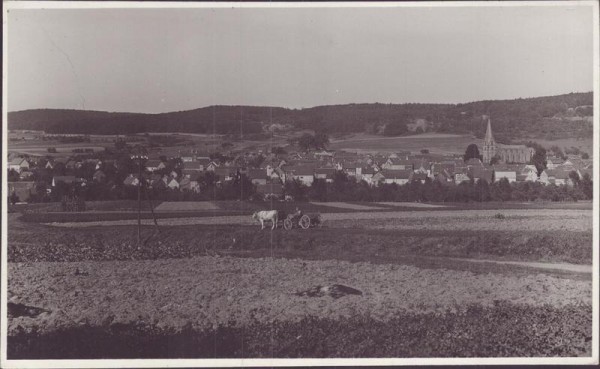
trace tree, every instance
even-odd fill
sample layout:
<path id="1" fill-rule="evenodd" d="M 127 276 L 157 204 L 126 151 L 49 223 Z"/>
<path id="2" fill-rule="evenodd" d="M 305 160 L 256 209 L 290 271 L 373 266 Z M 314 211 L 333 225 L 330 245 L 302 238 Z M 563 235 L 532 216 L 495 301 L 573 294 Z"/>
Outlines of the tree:
<path id="1" fill-rule="evenodd" d="M 284 186 L 284 193 L 292 196 L 295 201 L 306 201 L 306 193 L 308 188 L 302 183 L 298 179 L 294 179 L 294 180 L 286 182 Z"/>
<path id="2" fill-rule="evenodd" d="M 287 151 L 282 147 L 276 146 L 271 149 L 272 154 L 279 155 L 283 155 L 287 154 Z"/>
<path id="3" fill-rule="evenodd" d="M 582 152 L 581 156 L 583 160 L 584 159 L 589 159 L 589 154 L 585 152 Z"/>
<path id="4" fill-rule="evenodd" d="M 465 153 L 463 157 L 465 162 L 469 160 L 469 159 L 476 158 L 480 160 L 484 158 L 480 155 L 478 147 L 476 144 L 470 144 L 467 148 Z"/>
<path id="5" fill-rule="evenodd" d="M 8 176 L 7 178 L 8 182 L 14 182 L 19 181 L 19 174 L 16 170 L 12 169 L 11 168 L 8 172 Z"/>
<path id="6" fill-rule="evenodd" d="M 297 141 L 298 146 L 305 152 L 310 150 L 310 148 L 314 146 L 314 136 L 310 134 L 306 133 L 300 137 Z"/>
<path id="7" fill-rule="evenodd" d="M 320 178 L 315 178 L 313 182 L 310 187 L 309 193 L 309 197 L 314 200 L 321 201 L 327 201 L 327 184 L 325 180 Z"/>
<path id="8" fill-rule="evenodd" d="M 17 194 L 13 191 L 9 198 L 11 204 L 14 205 L 20 200 Z"/>
<path id="9" fill-rule="evenodd" d="M 329 137 L 326 133 L 322 132 L 318 132 L 314 135 L 313 144 L 315 149 L 318 150 L 322 150 L 326 148 L 326 147 L 329 143 Z"/>
<path id="10" fill-rule="evenodd" d="M 431 152 L 427 149 L 422 149 L 419 151 L 423 154 L 428 154 Z"/>
<path id="11" fill-rule="evenodd" d="M 255 168 L 260 168 L 265 159 L 265 157 L 261 154 L 259 154 L 251 159 L 248 163 L 249 166 Z"/>
<path id="12" fill-rule="evenodd" d="M 551 147 L 551 151 L 558 157 L 564 159 L 562 160 L 566 159 L 566 156 L 560 147 L 556 145 L 554 145 Z"/>
<path id="13" fill-rule="evenodd" d="M 580 177 L 578 173 L 574 170 L 573 170 L 569 172 L 569 178 L 574 186 L 578 187 L 580 183 Z"/>
<path id="14" fill-rule="evenodd" d="M 580 184 L 581 189 L 586 199 L 592 199 L 593 195 L 593 183 L 591 178 L 589 174 L 585 173 L 582 178 Z"/>
<path id="15" fill-rule="evenodd" d="M 547 165 L 546 154 L 546 150 L 542 146 L 538 145 L 533 148 L 535 148 L 535 152 L 531 159 L 530 164 L 531 164 L 535 165 L 537 172 L 538 176 L 545 170 Z"/>

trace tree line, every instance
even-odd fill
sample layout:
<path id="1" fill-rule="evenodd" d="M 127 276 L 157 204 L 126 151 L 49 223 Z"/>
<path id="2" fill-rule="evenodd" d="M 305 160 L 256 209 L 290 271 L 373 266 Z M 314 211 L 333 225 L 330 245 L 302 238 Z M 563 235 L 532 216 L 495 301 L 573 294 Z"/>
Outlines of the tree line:
<path id="1" fill-rule="evenodd" d="M 496 141 L 509 144 L 512 139 L 524 137 L 560 138 L 565 137 L 585 137 L 592 132 L 592 123 L 584 124 L 580 118 L 590 116 L 594 96 L 589 92 L 546 97 L 506 100 L 481 101 L 462 104 L 384 104 L 380 103 L 333 105 L 301 109 L 290 109 L 275 107 L 229 106 L 213 106 L 186 111 L 154 114 L 93 112 L 70 110 L 31 110 L 8 113 L 8 129 L 42 130 L 55 133 L 104 134 L 130 134 L 144 132 L 168 132 L 209 133 L 243 135 L 263 132 L 263 126 L 277 124 L 294 128 L 333 133 L 346 133 L 365 132 L 392 136 L 408 134 L 407 124 L 418 118 L 431 122 L 435 131 L 449 133 L 472 133 L 482 138 L 486 130 L 481 117 L 485 115 L 493 119 Z"/>

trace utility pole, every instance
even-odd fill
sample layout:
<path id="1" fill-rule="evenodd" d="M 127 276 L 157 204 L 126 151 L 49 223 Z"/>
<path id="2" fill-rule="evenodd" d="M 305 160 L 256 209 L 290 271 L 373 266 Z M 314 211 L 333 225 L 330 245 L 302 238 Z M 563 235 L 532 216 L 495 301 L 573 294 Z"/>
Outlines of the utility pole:
<path id="1" fill-rule="evenodd" d="M 142 163 L 147 160 L 147 156 L 143 155 L 143 147 L 138 148 L 138 154 L 131 156 L 132 160 L 136 160 L 138 163 L 138 189 L 137 193 L 138 205 L 138 223 L 137 238 L 137 242 L 138 250 L 141 246 L 141 187 L 143 183 L 142 172 L 143 174 L 142 167 Z"/>

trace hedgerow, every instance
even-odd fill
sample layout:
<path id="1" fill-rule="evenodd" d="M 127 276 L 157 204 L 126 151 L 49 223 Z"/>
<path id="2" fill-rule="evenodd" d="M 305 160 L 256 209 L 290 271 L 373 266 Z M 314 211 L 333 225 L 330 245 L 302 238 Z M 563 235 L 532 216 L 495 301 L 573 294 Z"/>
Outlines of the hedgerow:
<path id="1" fill-rule="evenodd" d="M 80 326 L 44 334 L 22 332 L 8 338 L 8 359 L 158 358 L 256 358 L 395 357 L 399 358 L 422 357 L 566 357 L 591 355 L 592 323 L 592 309 L 590 305 L 570 305 L 563 308 L 555 308 L 550 306 L 534 307 L 499 301 L 495 306 L 487 307 L 472 305 L 462 312 L 441 314 L 414 314 L 400 313 L 389 321 L 381 321 L 362 315 L 337 320 L 308 316 L 299 321 L 254 322 L 240 327 L 234 322 L 199 332 L 188 326 L 180 331 L 162 330 L 155 327 L 122 325 L 103 327 Z"/>

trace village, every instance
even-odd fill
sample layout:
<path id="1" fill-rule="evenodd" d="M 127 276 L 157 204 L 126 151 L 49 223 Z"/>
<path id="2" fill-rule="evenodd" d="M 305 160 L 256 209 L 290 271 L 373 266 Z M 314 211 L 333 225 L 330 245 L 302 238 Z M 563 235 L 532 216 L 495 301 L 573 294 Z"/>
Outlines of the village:
<path id="1" fill-rule="evenodd" d="M 161 155 L 156 150 L 140 154 L 140 146 L 117 145 L 119 150 L 108 148 L 103 152 L 91 153 L 84 149 L 73 149 L 73 155 L 58 157 L 21 155 L 10 152 L 8 164 L 8 177 L 9 199 L 11 203 L 59 201 L 62 196 L 73 190 L 89 194 L 85 198 L 96 200 L 135 198 L 140 176 L 145 179 L 145 185 L 156 198 L 174 200 L 215 200 L 215 188 L 222 189 L 235 183 L 241 188 L 231 188 L 221 199 L 281 200 L 290 199 L 303 200 L 303 189 L 327 186 L 337 179 L 359 184 L 365 188 L 375 189 L 387 185 L 403 186 L 411 183 L 430 184 L 435 183 L 438 189 L 456 188 L 462 184 L 490 185 L 504 181 L 511 185 L 532 184 L 570 189 L 585 180 L 591 195 L 592 159 L 578 154 L 547 151 L 544 166 L 540 169 L 531 160 L 534 149 L 523 147 L 526 153 L 524 157 L 502 158 L 502 145 L 496 144 L 489 126 L 481 156 L 478 147 L 474 154 L 432 154 L 426 148 L 417 153 L 399 150 L 393 153 L 361 153 L 339 150 L 301 150 L 297 147 L 274 147 L 269 151 L 258 150 L 241 152 L 229 151 L 203 153 L 196 149 L 187 147 L 172 156 Z M 451 199 L 436 196 L 437 201 L 451 201 Z M 542 197 L 546 200 L 566 200 L 562 198 Z M 586 194 L 571 199 L 586 199 Z M 326 200 L 321 194 L 317 199 Z"/>

